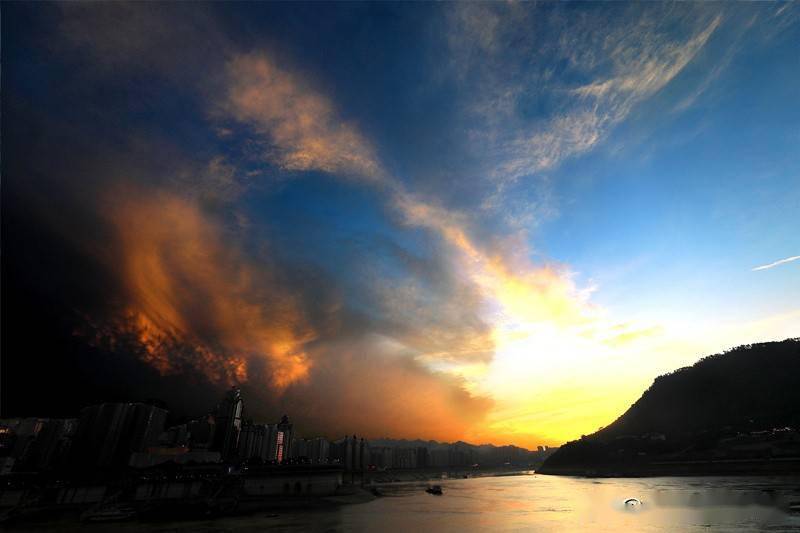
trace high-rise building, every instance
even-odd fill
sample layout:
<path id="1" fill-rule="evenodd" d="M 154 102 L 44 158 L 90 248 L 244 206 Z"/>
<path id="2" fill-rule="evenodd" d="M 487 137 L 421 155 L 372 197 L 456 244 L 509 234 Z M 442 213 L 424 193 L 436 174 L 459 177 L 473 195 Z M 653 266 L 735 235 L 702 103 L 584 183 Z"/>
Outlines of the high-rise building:
<path id="1" fill-rule="evenodd" d="M 406 469 L 417 467 L 417 452 L 416 448 L 395 448 L 394 453 L 393 462 L 392 466 L 395 468 Z"/>
<path id="2" fill-rule="evenodd" d="M 211 414 L 200 419 L 190 421 L 187 425 L 188 437 L 191 448 L 196 449 L 208 449 L 213 447 L 216 426 L 214 417 Z"/>
<path id="3" fill-rule="evenodd" d="M 363 472 L 368 469 L 370 463 L 371 453 L 369 442 L 362 437 L 359 444 L 359 459 L 357 465 L 357 469 Z"/>
<path id="4" fill-rule="evenodd" d="M 76 466 L 84 466 L 109 467 L 127 464 L 131 453 L 145 451 L 148 447 L 155 446 L 163 430 L 167 412 L 153 405 L 138 403 L 107 403 L 88 407 L 82 410 L 72 447 L 72 456 Z"/>
<path id="5" fill-rule="evenodd" d="M 264 439 L 261 446 L 260 455 L 264 460 L 266 462 L 272 462 L 276 461 L 277 449 L 277 424 L 264 424 Z"/>
<path id="6" fill-rule="evenodd" d="M 346 471 L 361 471 L 367 469 L 372 460 L 372 453 L 368 442 L 362 438 L 359 441 L 358 436 L 354 435 L 350 437 L 346 436 L 341 439 L 329 444 L 329 458 L 330 462 L 342 465 Z"/>
<path id="7" fill-rule="evenodd" d="M 71 445 L 77 426 L 77 419 L 50 419 L 44 424 L 26 453 L 24 466 L 38 470 L 50 470 L 61 466 Z"/>
<path id="8" fill-rule="evenodd" d="M 281 420 L 276 429 L 276 435 L 275 439 L 276 445 L 275 460 L 280 464 L 289 458 L 292 441 L 292 430 L 293 426 L 289 421 L 288 417 L 284 415 Z"/>
<path id="9" fill-rule="evenodd" d="M 226 394 L 223 400 L 217 407 L 215 414 L 215 429 L 212 450 L 219 451 L 223 460 L 231 460 L 237 455 L 240 432 L 242 425 L 243 403 L 240 390 L 234 386 Z"/>
<path id="10" fill-rule="evenodd" d="M 384 446 L 382 447 L 373 447 L 371 450 L 370 464 L 374 465 L 376 468 L 383 469 L 392 468 L 394 459 L 394 448 Z"/>
<path id="11" fill-rule="evenodd" d="M 36 439 L 39 433 L 49 421 L 48 419 L 36 418 L 23 418 L 11 421 L 9 425 L 13 437 L 10 441 L 10 446 L 9 455 L 24 467 L 28 466 L 25 460 L 30 453 Z"/>
<path id="12" fill-rule="evenodd" d="M 259 460 L 262 462 L 269 462 L 275 459 L 270 454 L 270 450 L 274 449 L 274 445 L 271 446 L 270 439 L 275 437 L 274 425 L 260 424 L 255 424 L 248 422 L 243 425 L 239 441 L 239 458 L 243 460 Z"/>
<path id="13" fill-rule="evenodd" d="M 309 455 L 309 440 L 302 438 L 294 438 L 291 447 L 291 458 L 296 460 L 300 460 L 310 462 Z"/>
<path id="14" fill-rule="evenodd" d="M 450 466 L 450 461 L 449 452 L 448 448 L 444 447 L 440 447 L 429 450 L 429 466 L 436 467 L 445 467 Z"/>
<path id="15" fill-rule="evenodd" d="M 429 465 L 428 448 L 424 447 L 416 447 L 416 460 L 417 468 L 427 468 Z"/>
<path id="16" fill-rule="evenodd" d="M 159 445 L 169 447 L 189 447 L 190 436 L 188 424 L 181 424 L 179 425 L 173 426 L 164 431 L 159 438 Z"/>
<path id="17" fill-rule="evenodd" d="M 287 416 L 283 416 L 279 424 L 255 424 L 249 421 L 242 424 L 238 444 L 238 459 L 243 460 L 260 460 L 266 463 L 282 463 L 292 458 L 307 457 L 314 448 L 321 458 L 318 462 L 326 462 L 328 452 L 327 441 L 323 444 L 317 442 L 317 447 L 313 448 L 314 442 L 310 440 L 300 439 L 295 439 L 293 435 L 293 425 L 289 420 Z"/>
<path id="18" fill-rule="evenodd" d="M 308 441 L 308 457 L 310 462 L 314 464 L 327 464 L 330 451 L 330 444 L 328 440 L 322 437 L 316 437 Z"/>

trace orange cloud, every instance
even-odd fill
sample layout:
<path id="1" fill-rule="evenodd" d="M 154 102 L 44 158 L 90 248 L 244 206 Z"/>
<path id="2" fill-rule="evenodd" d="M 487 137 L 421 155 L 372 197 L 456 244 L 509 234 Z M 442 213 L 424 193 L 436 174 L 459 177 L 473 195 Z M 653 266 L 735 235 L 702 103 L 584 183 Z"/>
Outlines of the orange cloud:
<path id="1" fill-rule="evenodd" d="M 367 139 L 353 127 L 338 120 L 329 101 L 294 75 L 277 67 L 263 55 L 239 56 L 229 67 L 229 85 L 225 109 L 230 117 L 253 128 L 257 136 L 271 144 L 266 156 L 285 169 L 322 171 L 339 176 L 354 176 L 381 187 L 388 204 L 398 213 L 404 225 L 426 229 L 445 243 L 444 266 L 454 288 L 451 292 L 452 302 L 430 297 L 423 285 L 378 280 L 374 282 L 386 318 L 399 326 L 391 329 L 392 340 L 404 353 L 401 360 L 424 369 L 422 382 L 442 383 L 432 377 L 442 372 L 462 385 L 451 389 L 476 399 L 498 396 L 499 391 L 487 389 L 485 375 L 492 375 L 497 349 L 526 342 L 535 345 L 539 339 L 539 323 L 565 329 L 584 326 L 591 322 L 594 309 L 588 303 L 588 294 L 579 290 L 567 273 L 550 266 L 533 265 L 522 241 L 496 249 L 477 241 L 470 230 L 470 220 L 463 214 L 409 193 L 401 181 L 385 173 Z M 360 388 L 344 391 L 329 401 L 343 405 L 364 404 L 346 423 L 364 427 L 366 417 L 381 420 L 405 419 L 402 413 L 429 413 L 444 410 L 441 419 L 453 420 L 451 400 L 422 396 L 409 397 L 388 372 L 404 375 L 403 368 L 388 370 L 378 379 L 352 379 Z M 475 438 L 494 440 L 513 435 L 516 442 L 534 440 L 538 428 L 497 428 L 484 433 L 478 419 L 465 419 L 455 426 Z M 417 423 L 410 434 L 451 439 L 455 430 L 448 429 L 436 434 Z M 370 389 L 376 383 L 380 391 L 373 391 L 377 403 L 350 397 L 358 391 Z M 385 434 L 408 434 L 408 424 L 400 421 L 383 429 Z M 494 403 L 488 403 L 478 410 L 485 414 Z M 396 396 L 405 409 L 394 409 Z M 363 365 L 375 365 L 373 358 L 364 359 Z M 517 365 L 527 374 L 531 364 Z M 381 427 L 370 421 L 368 428 Z M 342 368 L 352 371 L 349 363 Z"/>
<path id="2" fill-rule="evenodd" d="M 436 232 L 458 253 L 456 258 L 457 266 L 468 278 L 481 289 L 489 311 L 498 311 L 507 319 L 526 322 L 550 321 L 562 324 L 576 324 L 584 322 L 589 309 L 584 297 L 567 276 L 551 267 L 533 265 L 526 257 L 527 248 L 521 244 L 516 251 L 507 250 L 493 251 L 479 245 L 469 234 L 467 228 L 468 223 L 464 216 L 420 200 L 406 194 L 397 194 L 395 204 L 405 217 L 406 223 L 427 228 Z"/>
<path id="3" fill-rule="evenodd" d="M 127 191 L 116 196 L 110 216 L 119 239 L 119 267 L 129 302 L 122 315 L 115 320 L 117 333 L 133 334 L 139 346 L 141 358 L 163 373 L 176 373 L 193 366 L 214 383 L 235 383 L 249 379 L 253 368 L 264 368 L 269 382 L 279 390 L 307 378 L 311 363 L 304 346 L 316 337 L 295 298 L 283 288 L 267 266 L 254 263 L 226 239 L 222 230 L 208 219 L 194 203 L 171 194 L 159 193 L 145 195 Z"/>
<path id="4" fill-rule="evenodd" d="M 274 146 L 275 152 L 267 155 L 287 170 L 318 170 L 371 180 L 379 180 L 383 173 L 371 146 L 355 127 L 341 120 L 336 114 L 330 101 L 322 95 L 307 87 L 299 77 L 281 69 L 265 55 L 239 55 L 228 66 L 228 87 L 223 109 L 238 121 L 248 124 L 257 132 L 268 137 Z"/>
<path id="5" fill-rule="evenodd" d="M 432 371 L 397 350 L 398 346 L 384 343 L 377 336 L 365 336 L 355 339 L 346 339 L 320 344 L 310 351 L 315 362 L 309 381 L 293 385 L 287 392 L 285 399 L 287 407 L 307 421 L 307 427 L 334 436 L 344 431 L 356 432 L 370 438 L 386 437 L 431 439 L 451 441 L 467 437 L 474 427 L 483 425 L 494 400 L 484 396 L 474 395 L 467 391 L 463 380 L 453 376 Z"/>

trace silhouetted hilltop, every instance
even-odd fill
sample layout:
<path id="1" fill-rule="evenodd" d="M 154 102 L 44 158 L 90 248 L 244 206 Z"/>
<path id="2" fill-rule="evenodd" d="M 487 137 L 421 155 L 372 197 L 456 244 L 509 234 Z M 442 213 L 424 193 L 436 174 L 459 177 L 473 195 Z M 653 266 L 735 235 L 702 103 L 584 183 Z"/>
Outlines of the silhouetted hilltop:
<path id="1" fill-rule="evenodd" d="M 447 442 L 441 441 L 416 439 L 412 440 L 408 439 L 395 439 L 384 437 L 385 438 L 369 439 L 370 445 L 397 448 L 422 447 L 432 449 L 449 447 L 454 446 L 477 450 L 503 449 L 516 450 L 523 452 L 533 452 L 531 450 L 513 445 L 475 444 L 463 441 Z"/>
<path id="2" fill-rule="evenodd" d="M 770 462 L 769 471 L 793 470 L 800 464 L 800 363 L 800 338 L 781 341 L 741 346 L 721 354 L 709 356 L 694 364 L 657 378 L 648 390 L 615 422 L 594 434 L 567 444 L 545 461 L 539 472 L 560 474 L 620 475 L 714 472 L 729 471 L 732 464 L 738 473 L 747 473 L 749 469 L 762 471 L 765 462 Z"/>
<path id="3" fill-rule="evenodd" d="M 448 454 L 448 463 L 462 465 L 473 465 L 490 466 L 507 465 L 526 466 L 538 464 L 548 455 L 552 453 L 552 449 L 533 451 L 512 445 L 498 446 L 491 444 L 483 444 L 477 445 L 461 441 L 451 443 L 434 441 L 381 438 L 382 439 L 369 439 L 370 448 L 417 449 L 425 449 L 429 455 L 436 452 Z"/>

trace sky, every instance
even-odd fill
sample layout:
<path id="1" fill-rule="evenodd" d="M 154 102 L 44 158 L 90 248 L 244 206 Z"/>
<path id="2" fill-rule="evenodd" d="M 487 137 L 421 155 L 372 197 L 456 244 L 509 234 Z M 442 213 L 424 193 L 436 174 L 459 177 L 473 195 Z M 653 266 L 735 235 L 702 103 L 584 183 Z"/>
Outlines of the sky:
<path id="1" fill-rule="evenodd" d="M 612 423 L 658 376 L 737 345 L 800 336 L 800 11 L 796 3 L 80 3 L 7 3 L 3 4 L 2 31 L 2 409 L 5 416 L 69 416 L 91 402 L 160 398 L 176 412 L 203 414 L 230 385 L 242 387 L 247 417 L 270 421 L 287 412 L 305 434 L 431 439 L 531 446 L 560 444 Z"/>

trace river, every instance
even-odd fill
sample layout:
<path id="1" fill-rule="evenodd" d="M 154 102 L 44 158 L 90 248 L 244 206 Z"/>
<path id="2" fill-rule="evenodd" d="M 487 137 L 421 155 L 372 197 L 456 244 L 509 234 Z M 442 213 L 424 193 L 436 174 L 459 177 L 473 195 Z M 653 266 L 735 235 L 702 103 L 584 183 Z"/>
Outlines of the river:
<path id="1" fill-rule="evenodd" d="M 392 532 L 541 531 L 759 531 L 800 531 L 800 514 L 787 511 L 788 502 L 800 502 L 800 477 L 749 478 L 724 477 L 609 479 L 570 478 L 530 474 L 530 475 L 443 480 L 439 481 L 445 494 L 439 496 L 427 494 L 419 483 L 399 483 L 382 486 L 384 496 L 367 503 L 324 509 L 271 513 L 206 521 L 147 525 L 146 531 L 219 533 L 231 531 L 317 531 L 322 532 L 369 531 Z M 142 530 L 142 524 L 120 524 L 120 530 Z M 626 506 L 624 500 L 637 497 L 642 505 Z"/>

